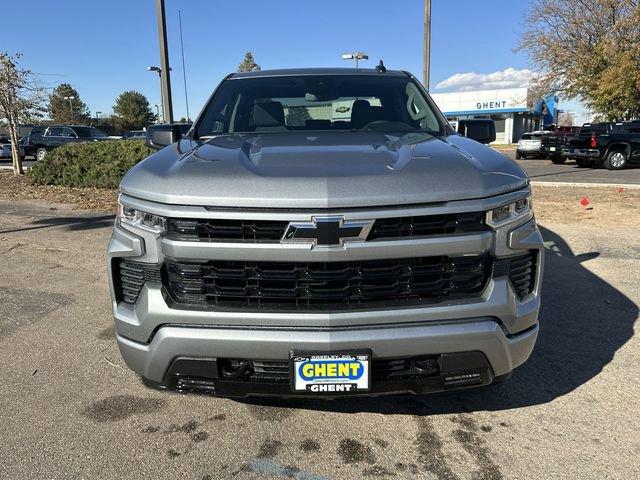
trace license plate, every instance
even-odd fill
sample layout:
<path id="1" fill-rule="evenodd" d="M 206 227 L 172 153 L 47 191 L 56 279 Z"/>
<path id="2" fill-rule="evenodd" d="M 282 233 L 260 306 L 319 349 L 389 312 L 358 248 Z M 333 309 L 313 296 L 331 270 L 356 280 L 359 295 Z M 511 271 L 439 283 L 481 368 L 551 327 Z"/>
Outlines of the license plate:
<path id="1" fill-rule="evenodd" d="M 556 151 L 556 147 L 550 147 L 550 151 L 555 152 Z"/>
<path id="2" fill-rule="evenodd" d="M 371 356 L 370 352 L 361 352 L 359 353 L 292 353 L 290 358 L 291 366 L 291 387 L 294 392 L 314 394 L 341 394 L 367 392 L 370 387 L 370 372 Z"/>

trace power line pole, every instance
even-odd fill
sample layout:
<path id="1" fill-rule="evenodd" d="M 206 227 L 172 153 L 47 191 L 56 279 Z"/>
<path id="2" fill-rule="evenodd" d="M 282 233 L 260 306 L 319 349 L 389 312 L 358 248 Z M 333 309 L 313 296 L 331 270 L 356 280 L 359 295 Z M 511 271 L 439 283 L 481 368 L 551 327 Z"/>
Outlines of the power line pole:
<path id="1" fill-rule="evenodd" d="M 430 71 L 430 55 L 431 33 L 431 0 L 424 0 L 424 32 L 423 55 L 423 84 L 426 90 L 429 91 Z"/>
<path id="2" fill-rule="evenodd" d="M 161 68 L 160 77 L 161 75 L 162 97 L 163 115 L 165 123 L 174 123 L 173 115 L 171 93 L 169 58 L 167 46 L 166 23 L 165 9 L 164 0 L 156 0 L 157 19 L 161 62 Z"/>

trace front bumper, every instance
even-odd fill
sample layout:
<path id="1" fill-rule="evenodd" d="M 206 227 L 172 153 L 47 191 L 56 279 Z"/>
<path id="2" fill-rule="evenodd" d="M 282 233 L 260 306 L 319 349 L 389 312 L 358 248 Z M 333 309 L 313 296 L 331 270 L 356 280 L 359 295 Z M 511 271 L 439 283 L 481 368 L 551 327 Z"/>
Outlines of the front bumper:
<path id="1" fill-rule="evenodd" d="M 219 378 L 216 362 L 221 359 L 245 359 L 251 361 L 287 361 L 292 350 L 332 352 L 371 349 L 373 361 L 439 354 L 443 359 L 452 354 L 479 352 L 486 361 L 484 366 L 473 363 L 452 373 L 463 374 L 466 370 L 480 372 L 480 381 L 473 385 L 486 385 L 506 375 L 529 358 L 538 334 L 539 289 L 543 262 L 543 243 L 534 219 L 504 235 L 478 234 L 465 236 L 448 246 L 463 253 L 496 252 L 496 243 L 507 244 L 498 252 L 501 256 L 515 255 L 527 251 L 537 251 L 537 270 L 533 292 L 520 299 L 506 276 L 491 279 L 482 295 L 471 299 L 448 301 L 430 305 L 342 312 L 320 312 L 200 311 L 172 309 L 167 305 L 160 286 L 144 285 L 134 306 L 116 300 L 112 270 L 113 260 L 128 257 L 142 262 L 161 263 L 164 258 L 176 258 L 182 251 L 188 259 L 225 258 L 235 255 L 252 255 L 245 247 L 237 253 L 226 248 L 210 251 L 211 246 L 193 245 L 191 249 L 179 249 L 180 245 L 142 233 L 137 234 L 115 227 L 108 249 L 110 279 L 118 345 L 125 363 L 148 383 L 160 387 L 177 388 L 179 378 L 210 382 L 210 392 L 225 396 L 265 395 L 292 396 L 288 384 L 273 384 L 262 382 L 229 382 Z M 373 382 L 371 394 L 405 392 L 420 393 L 464 386 L 446 384 L 446 377 L 453 372 L 442 369 L 436 377 L 404 378 L 394 382 Z M 406 242 L 405 248 L 413 255 L 442 255 L 443 242 L 431 240 Z M 178 358 L 214 362 L 197 375 L 173 370 Z M 353 249 L 349 255 L 366 258 L 373 253 L 361 244 Z M 298 247 L 296 252 L 266 251 L 265 255 L 273 257 L 306 254 Z M 349 249 L 334 253 L 337 262 L 348 253 Z M 403 255 L 401 250 L 385 249 L 386 255 Z"/>

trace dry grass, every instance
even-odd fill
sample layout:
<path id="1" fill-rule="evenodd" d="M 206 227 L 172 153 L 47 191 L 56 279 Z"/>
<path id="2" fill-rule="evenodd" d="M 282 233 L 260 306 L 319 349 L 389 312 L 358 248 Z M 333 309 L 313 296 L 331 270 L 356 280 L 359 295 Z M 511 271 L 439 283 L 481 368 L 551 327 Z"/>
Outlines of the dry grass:
<path id="1" fill-rule="evenodd" d="M 82 210 L 88 209 L 92 210 L 115 211 L 117 206 L 116 196 L 118 192 L 114 189 L 80 188 L 75 188 L 56 186 L 43 186 L 32 184 L 27 176 L 16 176 L 8 171 L 1 171 L 0 176 L 0 199 L 19 200 L 26 200 L 30 199 L 41 200 L 53 204 L 73 204 L 75 209 Z"/>

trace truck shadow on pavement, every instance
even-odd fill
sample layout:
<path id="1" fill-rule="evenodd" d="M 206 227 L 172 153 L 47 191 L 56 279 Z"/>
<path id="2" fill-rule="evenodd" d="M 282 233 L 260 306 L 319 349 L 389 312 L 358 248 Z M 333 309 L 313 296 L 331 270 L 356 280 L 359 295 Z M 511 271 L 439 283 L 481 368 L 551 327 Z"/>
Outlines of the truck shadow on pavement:
<path id="1" fill-rule="evenodd" d="M 54 227 L 66 227 L 67 230 L 76 231 L 90 230 L 108 227 L 112 226 L 115 218 L 114 214 L 106 214 L 104 215 L 86 215 L 51 217 L 37 219 L 23 227 L 0 230 L 0 234 L 42 229 Z"/>
<path id="2" fill-rule="evenodd" d="M 549 229 L 541 228 L 547 246 L 545 271 L 542 292 L 542 308 L 540 316 L 540 332 L 534 352 L 527 362 L 515 371 L 513 377 L 508 382 L 484 388 L 416 396 L 345 399 L 341 401 L 301 401 L 245 400 L 246 403 L 348 413 L 369 412 L 374 413 L 423 415 L 457 413 L 487 410 L 493 411 L 544 404 L 571 392 L 598 375 L 613 358 L 615 354 L 633 335 L 633 327 L 639 313 L 638 305 L 613 286 L 589 271 L 582 263 L 598 256 L 598 251 L 576 256 L 564 240 Z"/>

